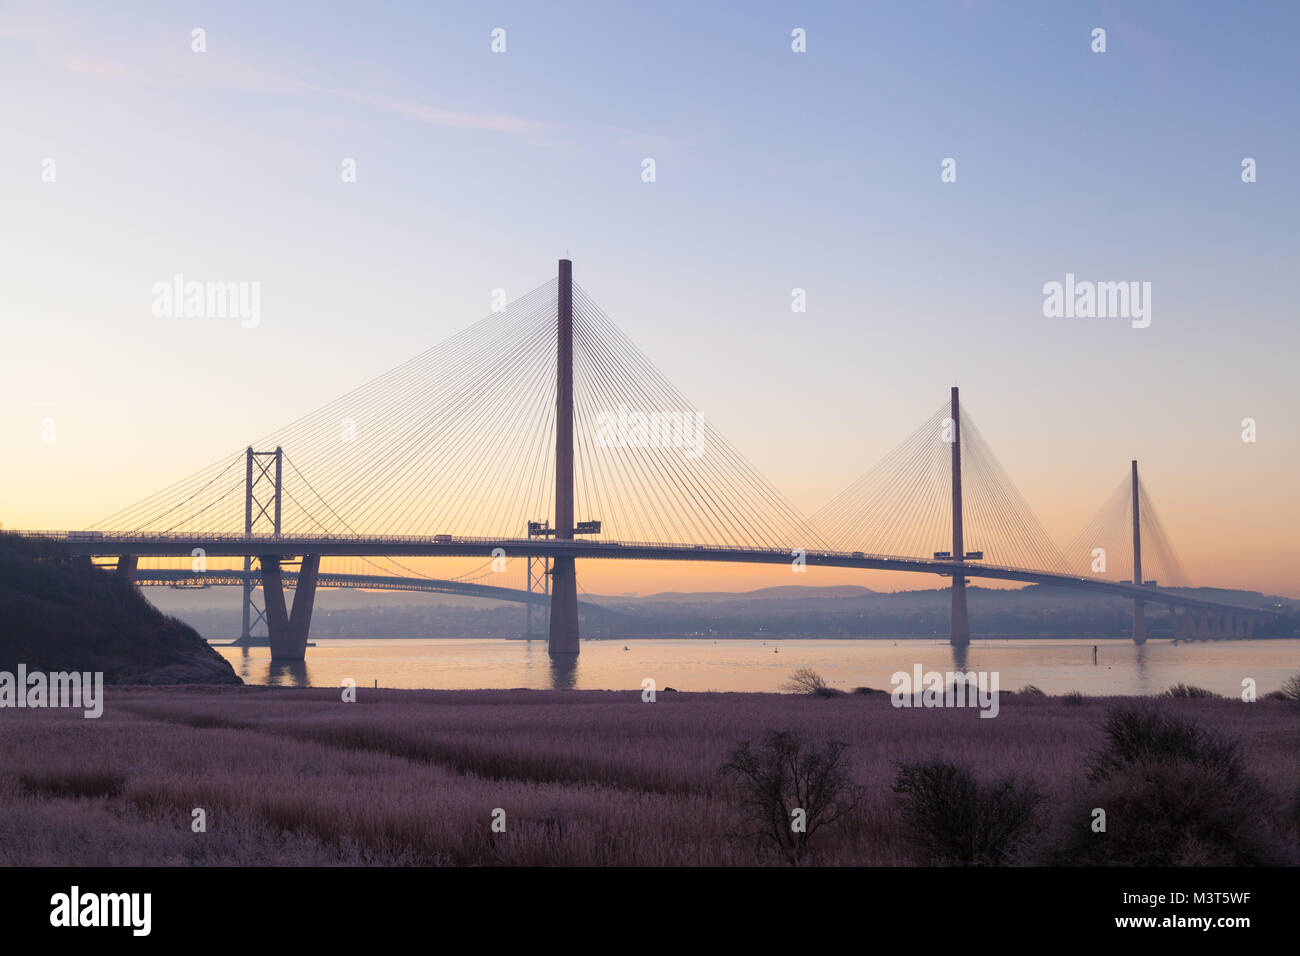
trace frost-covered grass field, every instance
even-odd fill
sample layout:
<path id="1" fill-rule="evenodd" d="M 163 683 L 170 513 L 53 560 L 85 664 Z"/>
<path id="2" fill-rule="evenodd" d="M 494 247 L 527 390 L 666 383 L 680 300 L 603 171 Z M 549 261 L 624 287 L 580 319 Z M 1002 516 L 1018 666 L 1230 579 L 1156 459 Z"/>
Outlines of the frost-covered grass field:
<path id="1" fill-rule="evenodd" d="M 759 741 L 767 729 L 794 729 L 813 741 L 844 740 L 852 779 L 865 789 L 851 814 L 816 834 L 810 861 L 834 865 L 903 865 L 921 862 L 903 825 L 894 784 L 899 763 L 943 759 L 969 766 L 981 782 L 1016 774 L 1042 792 L 1043 825 L 1035 838 L 1044 849 L 1087 821 L 1074 812 L 1090 798 L 1088 755 L 1103 743 L 1102 718 L 1125 699 L 1003 695 L 998 717 L 987 720 L 971 709 L 895 709 L 886 695 L 661 694 L 649 704 L 636 692 L 359 690 L 356 702 L 344 703 L 338 690 L 266 688 L 107 688 L 104 717 L 84 720 L 79 711 L 0 710 L 0 863 L 38 865 L 348 865 L 749 865 L 781 862 L 757 840 L 738 837 L 738 794 L 718 769 L 742 740 Z M 1294 863 L 1297 789 L 1300 784 L 1300 709 L 1284 700 L 1165 699 L 1146 703 L 1189 718 L 1239 742 L 1244 763 L 1273 803 L 1260 829 Z M 206 814 L 206 832 L 194 832 L 191 822 L 198 807 Z M 491 828 L 497 810 L 504 811 L 504 833 Z"/>

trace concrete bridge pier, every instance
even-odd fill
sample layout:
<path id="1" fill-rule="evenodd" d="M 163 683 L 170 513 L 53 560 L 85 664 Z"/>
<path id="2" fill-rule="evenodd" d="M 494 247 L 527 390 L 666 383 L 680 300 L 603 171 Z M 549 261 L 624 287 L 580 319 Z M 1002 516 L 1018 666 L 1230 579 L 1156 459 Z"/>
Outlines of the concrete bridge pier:
<path id="1" fill-rule="evenodd" d="M 1140 513 L 1139 503 L 1140 497 L 1137 459 L 1131 461 L 1132 540 L 1133 544 L 1133 584 L 1140 586 L 1144 585 L 1141 558 Z M 1145 625 L 1144 601 L 1136 598 L 1134 602 L 1132 639 L 1134 643 L 1140 645 L 1146 643 L 1147 637 Z"/>
<path id="2" fill-rule="evenodd" d="M 572 262 L 566 258 L 559 261 L 557 303 L 557 374 L 555 538 L 557 542 L 574 540 L 574 457 L 573 434 Z M 548 635 L 548 652 L 553 657 L 579 654 L 580 645 L 575 563 L 573 557 L 556 557 L 551 563 L 551 596 Z"/>
<path id="3" fill-rule="evenodd" d="M 136 575 L 138 567 L 138 556 L 125 554 L 118 557 L 115 573 L 117 582 L 128 587 L 136 585 Z"/>
<path id="4" fill-rule="evenodd" d="M 1187 631 L 1185 613 L 1182 608 L 1172 605 L 1169 609 L 1171 628 L 1174 640 L 1185 640 Z"/>
<path id="5" fill-rule="evenodd" d="M 573 558 L 563 557 L 554 559 L 552 566 L 550 615 L 549 619 L 548 652 L 552 655 L 578 654 L 580 650 L 579 623 L 577 600 L 575 563 Z"/>
<path id="6" fill-rule="evenodd" d="M 272 660 L 281 661 L 304 661 L 320 563 L 320 555 L 305 555 L 302 560 L 290 613 L 286 605 L 279 555 L 261 555 L 259 559 L 262 571 L 262 582 Z"/>
<path id="7" fill-rule="evenodd" d="M 950 416 L 952 420 L 951 479 L 952 503 L 952 560 L 961 562 L 965 560 L 963 517 L 959 388 L 953 385 L 950 395 Z M 966 579 L 965 574 L 953 573 L 952 578 L 950 625 L 950 645 L 957 648 L 970 644 L 970 632 L 967 606 Z"/>

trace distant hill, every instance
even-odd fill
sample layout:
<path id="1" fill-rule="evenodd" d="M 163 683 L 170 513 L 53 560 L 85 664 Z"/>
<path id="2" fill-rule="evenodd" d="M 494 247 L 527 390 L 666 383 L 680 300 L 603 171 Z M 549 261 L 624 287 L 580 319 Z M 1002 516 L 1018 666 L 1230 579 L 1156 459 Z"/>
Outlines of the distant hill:
<path id="1" fill-rule="evenodd" d="M 947 639 L 952 594 L 946 586 L 885 593 L 864 587 L 784 585 L 737 592 L 662 592 L 644 596 L 586 594 L 582 596 L 612 613 L 609 619 L 584 622 L 587 635 L 606 629 L 620 637 L 762 637 L 875 638 L 926 637 Z M 313 640 L 339 637 L 482 638 L 520 637 L 526 628 L 523 606 L 436 594 L 405 594 L 398 592 L 347 592 L 326 590 L 318 594 L 311 632 Z M 969 586 L 971 628 L 978 637 L 1084 637 L 1121 636 L 1131 633 L 1133 603 L 1128 599 L 1054 586 L 997 589 Z M 212 640 L 232 640 L 240 631 L 240 596 L 237 588 L 212 588 L 200 593 L 154 588 L 148 594 Z M 1267 598 L 1255 592 L 1197 590 L 1189 593 L 1247 606 L 1278 606 L 1289 612 L 1255 629 L 1258 637 L 1300 637 L 1300 603 L 1291 600 Z M 1154 637 L 1172 636 L 1169 620 L 1160 606 L 1147 607 L 1148 632 Z M 198 597 L 206 602 L 196 608 L 185 605 Z"/>
<path id="2" fill-rule="evenodd" d="M 133 587 L 120 585 L 111 575 L 93 567 L 87 560 L 70 557 L 60 542 L 0 533 L 0 670 L 14 672 L 21 662 L 30 671 L 102 671 L 107 684 L 242 684 L 230 664 L 186 624 L 157 610 Z"/>

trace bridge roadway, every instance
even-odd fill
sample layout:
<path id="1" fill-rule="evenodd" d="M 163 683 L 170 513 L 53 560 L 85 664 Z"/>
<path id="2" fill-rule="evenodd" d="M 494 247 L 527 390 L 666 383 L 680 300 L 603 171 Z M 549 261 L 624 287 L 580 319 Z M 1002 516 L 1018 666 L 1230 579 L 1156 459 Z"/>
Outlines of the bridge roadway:
<path id="1" fill-rule="evenodd" d="M 324 557 L 491 557 L 497 548 L 510 557 L 719 562 L 757 564 L 788 564 L 795 554 L 789 549 L 608 541 L 560 541 L 532 538 L 519 539 L 448 536 L 368 536 L 364 535 L 284 536 L 225 534 L 106 534 L 96 538 L 87 533 L 41 532 L 47 536 L 66 540 L 70 553 L 83 556 L 190 557 L 197 548 L 209 557 L 320 555 Z M 967 561 L 880 555 L 806 548 L 803 557 L 808 566 L 850 568 L 975 577 L 1057 586 L 1180 607 L 1233 612 L 1266 612 L 1270 609 L 1211 601 L 1159 587 L 1118 582 L 1061 573 Z"/>
<path id="2" fill-rule="evenodd" d="M 546 607 L 550 601 L 550 595 L 542 592 L 531 592 L 523 589 L 488 585 L 445 579 L 383 575 L 342 574 L 324 572 L 317 574 L 317 588 L 331 588 L 443 593 Z M 247 577 L 260 587 L 261 575 L 257 570 L 247 572 L 237 569 L 195 571 L 168 569 L 140 569 L 135 572 L 136 582 L 143 586 L 243 586 Z M 284 587 L 293 588 L 297 586 L 298 572 L 283 571 Z M 606 610 L 599 605 L 579 600 L 579 607 L 585 610 L 599 611 Z"/>

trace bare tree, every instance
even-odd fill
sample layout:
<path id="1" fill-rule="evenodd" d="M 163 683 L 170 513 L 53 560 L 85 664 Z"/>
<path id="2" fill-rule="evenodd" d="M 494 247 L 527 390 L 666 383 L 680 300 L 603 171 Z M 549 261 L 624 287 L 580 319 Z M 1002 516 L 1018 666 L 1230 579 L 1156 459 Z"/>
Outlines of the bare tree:
<path id="1" fill-rule="evenodd" d="M 821 696 L 838 696 L 843 692 L 831 687 L 822 676 L 810 667 L 799 667 L 794 670 L 786 681 L 780 686 L 780 690 L 787 693 L 800 693 Z"/>
<path id="2" fill-rule="evenodd" d="M 750 830 L 734 835 L 771 841 L 790 864 L 796 865 L 805 857 L 815 834 L 852 811 L 862 799 L 863 789 L 851 781 L 845 763 L 846 743 L 828 740 L 818 749 L 796 731 L 769 731 L 764 736 L 762 745 L 756 748 L 747 740 L 733 751 L 721 770 L 724 776 L 737 782 L 743 793 L 740 806 Z"/>

